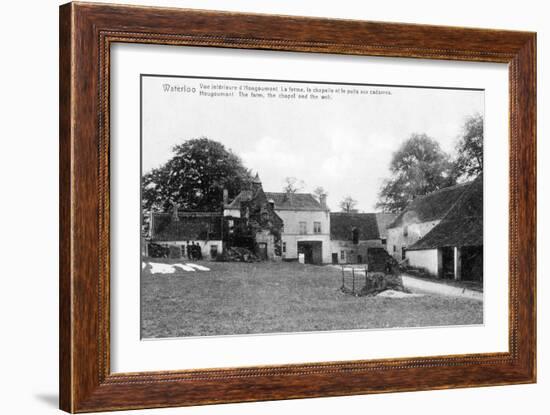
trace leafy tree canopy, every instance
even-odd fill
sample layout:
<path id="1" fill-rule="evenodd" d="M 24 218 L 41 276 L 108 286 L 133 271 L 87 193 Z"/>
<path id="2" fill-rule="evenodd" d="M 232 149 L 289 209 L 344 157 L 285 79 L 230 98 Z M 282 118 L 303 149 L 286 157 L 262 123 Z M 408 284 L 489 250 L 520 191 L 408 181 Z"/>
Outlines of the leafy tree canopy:
<path id="1" fill-rule="evenodd" d="M 142 201 L 144 210 L 168 211 L 175 205 L 186 210 L 206 211 L 219 209 L 223 199 L 223 188 L 227 189 L 230 197 L 236 196 L 243 188 L 247 187 L 252 179 L 251 172 L 243 166 L 241 159 L 219 142 L 203 137 L 195 139 L 191 139 L 173 147 L 173 157 L 160 167 L 152 170 L 142 177 Z"/>
<path id="2" fill-rule="evenodd" d="M 483 118 L 482 114 L 475 114 L 466 119 L 462 129 L 462 134 L 456 147 L 457 155 L 454 166 L 454 175 L 462 180 L 469 180 L 474 178 L 483 172 L 483 139 L 484 135 Z"/>
<path id="3" fill-rule="evenodd" d="M 453 173 L 453 166 L 448 155 L 442 150 L 437 142 L 425 134 L 413 134 L 393 155 L 390 167 L 391 177 L 385 181 L 379 194 L 379 200 L 377 207 L 389 212 L 398 212 L 405 208 L 415 197 L 424 195 L 444 187 L 456 184 L 456 179 Z"/>

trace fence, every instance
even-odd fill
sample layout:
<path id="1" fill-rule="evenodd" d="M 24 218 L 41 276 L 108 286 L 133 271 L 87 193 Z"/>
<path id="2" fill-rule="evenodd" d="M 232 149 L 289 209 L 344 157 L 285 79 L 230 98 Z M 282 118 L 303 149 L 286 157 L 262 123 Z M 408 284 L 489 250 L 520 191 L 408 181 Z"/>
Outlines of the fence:
<path id="1" fill-rule="evenodd" d="M 347 266 L 341 265 L 342 278 L 342 282 L 341 291 L 351 291 L 351 293 L 355 294 L 356 288 L 360 282 L 364 281 L 366 286 L 368 281 L 368 265 L 366 264 L 359 267 Z M 349 285 L 350 283 L 350 288 L 346 285 L 346 281 Z"/>

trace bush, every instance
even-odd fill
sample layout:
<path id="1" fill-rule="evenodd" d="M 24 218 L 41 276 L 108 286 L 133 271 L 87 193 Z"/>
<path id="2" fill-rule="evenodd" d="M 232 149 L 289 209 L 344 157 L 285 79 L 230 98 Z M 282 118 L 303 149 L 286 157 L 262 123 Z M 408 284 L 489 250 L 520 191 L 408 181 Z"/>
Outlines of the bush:
<path id="1" fill-rule="evenodd" d="M 168 258 L 170 252 L 169 248 L 163 246 L 155 243 L 149 243 L 148 247 L 148 251 L 149 257 L 156 258 Z"/>
<path id="2" fill-rule="evenodd" d="M 249 249 L 240 247 L 231 247 L 233 248 L 228 248 L 224 250 L 222 254 L 218 254 L 215 260 L 222 262 L 258 262 L 259 258 Z"/>

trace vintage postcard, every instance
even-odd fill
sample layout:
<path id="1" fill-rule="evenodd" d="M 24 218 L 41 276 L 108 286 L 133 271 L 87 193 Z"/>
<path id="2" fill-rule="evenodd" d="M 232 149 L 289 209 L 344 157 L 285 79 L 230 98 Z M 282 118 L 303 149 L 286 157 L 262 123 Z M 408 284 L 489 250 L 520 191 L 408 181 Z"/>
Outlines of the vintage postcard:
<path id="1" fill-rule="evenodd" d="M 483 152 L 484 90 L 433 86 L 354 84 L 300 80 L 243 79 L 143 74 L 141 80 L 141 338 L 162 338 L 469 325 L 483 324 Z"/>

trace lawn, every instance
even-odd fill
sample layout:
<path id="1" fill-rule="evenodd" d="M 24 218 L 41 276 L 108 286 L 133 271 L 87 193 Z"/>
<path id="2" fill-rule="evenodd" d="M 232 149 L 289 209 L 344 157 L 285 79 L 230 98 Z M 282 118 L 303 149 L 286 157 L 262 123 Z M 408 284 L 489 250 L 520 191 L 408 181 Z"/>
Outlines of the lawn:
<path id="1" fill-rule="evenodd" d="M 391 327 L 408 327 L 477 324 L 483 323 L 483 303 L 474 300 L 432 295 L 407 298 L 358 297 L 344 294 L 339 290 L 341 283 L 341 273 L 333 267 L 274 262 L 252 263 L 228 263 L 203 261 L 194 263 L 209 267 L 210 271 L 191 272 L 179 270 L 172 274 L 151 274 L 149 264 L 141 274 L 142 337 L 147 338 L 309 331 L 363 329 Z M 151 259 L 151 262 L 176 263 L 181 261 Z"/>

